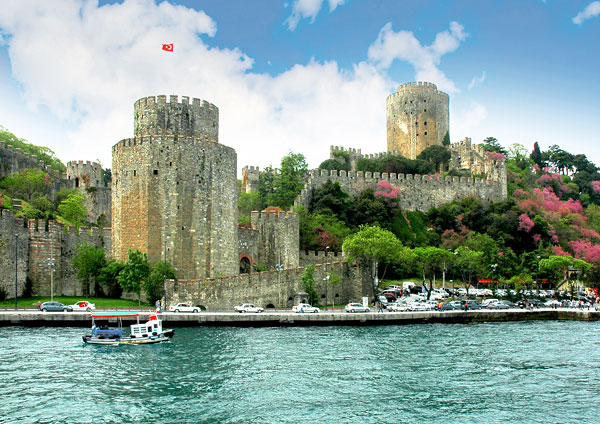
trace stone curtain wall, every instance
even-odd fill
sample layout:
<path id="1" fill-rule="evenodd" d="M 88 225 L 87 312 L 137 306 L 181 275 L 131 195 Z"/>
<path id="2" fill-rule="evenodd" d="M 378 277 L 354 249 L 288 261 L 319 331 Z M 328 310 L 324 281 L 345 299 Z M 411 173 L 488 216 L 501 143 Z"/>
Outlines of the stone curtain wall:
<path id="1" fill-rule="evenodd" d="M 257 256 L 255 260 L 256 264 L 265 265 L 273 267 L 277 264 L 279 259 L 286 268 L 298 267 L 299 263 L 298 253 L 299 245 L 299 218 L 297 214 L 290 212 L 262 211 L 260 212 L 253 211 L 251 214 L 251 224 L 252 228 L 258 231 L 258 245 Z"/>
<path id="2" fill-rule="evenodd" d="M 310 204 L 313 190 L 320 187 L 330 180 L 339 182 L 342 189 L 351 196 L 356 196 L 362 191 L 367 188 L 377 189 L 377 183 L 383 180 L 387 181 L 392 185 L 400 188 L 401 192 L 399 203 L 400 208 L 413 211 L 417 210 L 425 212 L 432 207 L 437 207 L 448 202 L 471 196 L 487 201 L 503 200 L 506 196 L 506 179 L 499 181 L 476 179 L 461 177 L 447 177 L 443 178 L 433 175 L 412 175 L 363 172 L 355 172 L 319 170 L 314 170 L 309 173 L 309 180 L 296 200 L 294 205 L 302 205 L 307 208 Z"/>
<path id="3" fill-rule="evenodd" d="M 247 257 L 253 267 L 256 263 L 257 265 L 256 259 L 258 258 L 259 242 L 259 231 L 255 229 L 239 227 L 238 230 L 239 251 L 239 255 L 238 260 L 241 261 L 243 257 Z"/>
<path id="4" fill-rule="evenodd" d="M 19 234 L 18 243 L 18 296 L 22 295 L 26 276 L 30 277 L 32 281 L 33 296 L 40 295 L 49 296 L 51 283 L 48 262 L 48 258 L 54 258 L 54 295 L 82 296 L 82 285 L 76 276 L 76 272 L 72 266 L 72 260 L 80 243 L 86 242 L 96 247 L 102 247 L 109 257 L 110 247 L 110 228 L 103 229 L 82 227 L 78 233 L 74 227 L 65 228 L 63 224 L 52 221 L 47 222 L 32 220 L 25 222 L 21 219 L 16 219 L 11 211 L 2 210 L 0 222 L 0 237 L 3 241 L 2 254 L 2 262 L 0 268 L 0 283 L 7 291 L 10 297 L 14 297 L 14 283 L 15 277 L 14 266 L 15 234 Z"/>
<path id="5" fill-rule="evenodd" d="M 209 310 L 232 310 L 235 305 L 248 302 L 264 307 L 270 305 L 280 308 L 292 308 L 297 293 L 304 292 L 301 280 L 301 276 L 304 271 L 304 266 L 283 270 L 280 276 L 274 271 L 246 274 L 202 280 L 183 280 L 175 281 L 171 280 L 167 282 L 167 304 L 171 305 L 180 302 L 187 302 L 205 307 Z M 341 276 L 341 280 L 336 286 L 329 286 L 328 291 L 329 304 L 333 299 L 336 304 L 344 304 L 353 301 L 361 302 L 363 296 L 369 296 L 369 279 L 362 269 L 350 266 L 345 262 L 334 262 L 328 265 L 326 270 L 324 265 L 316 265 L 314 276 L 316 290 L 323 304 L 325 300 L 325 290 L 323 278 L 331 271 Z"/>
<path id="6" fill-rule="evenodd" d="M 387 151 L 392 152 L 400 152 L 405 158 L 414 159 L 426 148 L 433 145 L 442 145 L 442 141 L 449 128 L 449 98 L 447 94 L 438 90 L 434 84 L 426 82 L 416 82 L 399 85 L 397 92 L 389 96 L 386 100 L 387 142 Z"/>
<path id="7" fill-rule="evenodd" d="M 314 265 L 334 262 L 338 261 L 342 261 L 344 256 L 342 252 L 327 252 L 327 257 L 325 251 L 307 251 L 301 250 L 299 253 L 299 260 L 300 266 L 306 266 L 312 264 Z"/>
<path id="8" fill-rule="evenodd" d="M 8 298 L 15 298 L 15 243 L 17 243 L 17 252 L 16 256 L 17 264 L 17 294 L 21 297 L 25 284 L 25 280 L 27 275 L 29 259 L 29 233 L 26 224 L 23 219 L 16 219 L 12 211 L 6 210 L 1 210 L 0 215 L 0 284 L 7 293 Z M 18 235 L 18 241 L 15 236 Z"/>

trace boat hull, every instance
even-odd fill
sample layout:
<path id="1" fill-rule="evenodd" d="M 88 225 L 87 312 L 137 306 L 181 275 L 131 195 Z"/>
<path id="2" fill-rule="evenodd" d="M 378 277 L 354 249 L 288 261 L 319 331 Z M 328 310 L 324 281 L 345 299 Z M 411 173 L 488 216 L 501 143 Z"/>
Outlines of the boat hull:
<path id="1" fill-rule="evenodd" d="M 96 337 L 89 335 L 83 336 L 83 341 L 88 344 L 105 345 L 111 345 L 134 344 L 150 344 L 163 343 L 172 340 L 164 334 L 159 334 L 161 335 L 146 337 L 122 337 L 119 339 L 100 339 Z"/>

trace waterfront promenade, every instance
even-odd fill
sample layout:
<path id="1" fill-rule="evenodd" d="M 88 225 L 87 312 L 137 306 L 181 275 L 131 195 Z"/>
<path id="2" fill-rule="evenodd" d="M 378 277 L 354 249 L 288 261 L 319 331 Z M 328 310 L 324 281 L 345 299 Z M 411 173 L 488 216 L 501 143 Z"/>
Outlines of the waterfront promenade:
<path id="1" fill-rule="evenodd" d="M 435 323 L 505 322 L 510 321 L 549 320 L 567 320 L 596 321 L 600 319 L 600 311 L 588 310 L 542 308 L 531 311 L 520 309 L 498 310 L 452 311 L 443 312 L 433 311 L 416 312 L 348 313 L 340 311 L 325 311 L 315 314 L 294 313 L 287 311 L 269 311 L 257 314 L 242 314 L 235 312 L 167 313 L 159 315 L 168 327 L 216 326 L 251 327 L 286 326 L 340 326 L 397 325 Z M 90 314 L 86 312 L 43 312 L 35 310 L 7 310 L 0 310 L 0 326 L 58 326 L 87 327 L 91 324 Z M 153 311 L 140 311 L 140 321 L 146 320 Z M 123 322 L 127 325 L 131 322 Z"/>

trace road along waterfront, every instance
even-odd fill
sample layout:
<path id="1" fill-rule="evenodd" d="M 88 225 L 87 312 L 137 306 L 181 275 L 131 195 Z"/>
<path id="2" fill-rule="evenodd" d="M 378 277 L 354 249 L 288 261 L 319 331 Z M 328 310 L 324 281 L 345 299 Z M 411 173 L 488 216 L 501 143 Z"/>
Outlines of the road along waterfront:
<path id="1" fill-rule="evenodd" d="M 596 404 L 599 394 L 597 366 L 600 360 L 599 323 L 555 320 L 496 323 L 442 324 L 394 326 L 277 327 L 253 328 L 211 327 L 178 328 L 171 343 L 148 346 L 89 346 L 81 341 L 82 327 L 0 327 L 0 376 L 3 382 L 3 400 L 0 404 L 1 422 L 78 423 L 96 422 L 119 423 L 145 422 L 212 423 L 366 423 L 395 422 L 441 423 L 584 423 L 597 422 Z"/>
<path id="2" fill-rule="evenodd" d="M 161 313 L 161 319 L 171 327 L 199 326 L 238 326 L 242 327 L 287 326 L 378 325 L 395 325 L 429 323 L 503 322 L 510 321 L 541 320 L 572 320 L 595 321 L 600 319 L 600 311 L 588 310 L 542 308 L 543 309 L 526 310 L 522 309 L 496 310 L 454 311 L 440 312 L 436 311 L 368 313 L 322 312 L 315 314 L 294 313 L 287 311 L 275 311 L 253 314 L 242 314 L 235 312 L 167 313 Z M 91 322 L 90 314 L 86 312 L 43 312 L 35 310 L 0 310 L 0 326 L 14 325 L 37 326 L 89 326 Z M 153 311 L 141 312 L 140 319 L 146 319 Z"/>

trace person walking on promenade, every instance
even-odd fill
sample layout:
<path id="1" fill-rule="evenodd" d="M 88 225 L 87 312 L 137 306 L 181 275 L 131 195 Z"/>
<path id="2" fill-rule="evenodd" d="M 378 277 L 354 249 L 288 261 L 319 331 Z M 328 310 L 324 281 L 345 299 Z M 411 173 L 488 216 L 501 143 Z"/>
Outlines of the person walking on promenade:
<path id="1" fill-rule="evenodd" d="M 384 312 L 383 309 L 383 305 L 381 301 L 379 301 L 378 304 L 378 314 L 379 312 L 383 313 Z"/>
<path id="2" fill-rule="evenodd" d="M 468 302 L 469 301 L 465 300 L 464 305 L 464 310 L 467 311 L 468 311 Z"/>
<path id="3" fill-rule="evenodd" d="M 530 311 L 533 311 L 534 306 L 533 302 L 530 302 L 529 306 L 530 304 Z"/>

